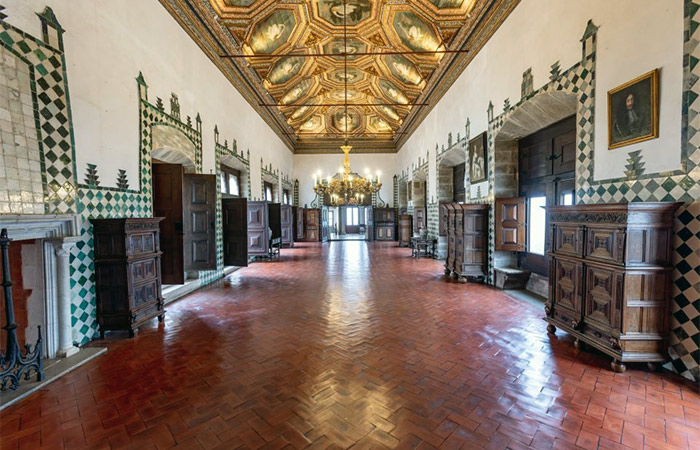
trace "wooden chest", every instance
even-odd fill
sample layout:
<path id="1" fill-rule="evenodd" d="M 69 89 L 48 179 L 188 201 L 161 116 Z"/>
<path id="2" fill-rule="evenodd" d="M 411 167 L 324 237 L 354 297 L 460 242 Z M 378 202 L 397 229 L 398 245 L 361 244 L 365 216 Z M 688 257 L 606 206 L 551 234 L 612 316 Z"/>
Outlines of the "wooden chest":
<path id="1" fill-rule="evenodd" d="M 375 240 L 380 241 L 396 241 L 396 214 L 394 208 L 374 208 L 374 218 Z"/>
<path id="2" fill-rule="evenodd" d="M 654 363 L 667 360 L 667 342 L 669 315 L 673 222 L 678 203 L 643 203 L 565 206 L 548 207 L 548 221 L 550 226 L 549 273 L 550 286 L 545 318 L 550 324 L 548 331 L 553 334 L 557 326 L 575 337 L 577 345 L 588 344 L 613 357 L 612 369 L 620 372 L 625 370 L 624 362 L 633 361 Z"/>
<path id="3" fill-rule="evenodd" d="M 447 213 L 446 227 L 448 248 L 445 268 L 447 274 L 455 277 L 461 281 L 465 281 L 469 278 L 485 278 L 488 270 L 487 246 L 488 240 L 488 215 L 490 206 L 486 204 L 447 204 L 443 206 Z"/>
<path id="4" fill-rule="evenodd" d="M 159 238 L 159 223 L 163 218 L 122 218 L 120 219 L 91 219 L 93 226 L 94 246 L 95 282 L 97 305 L 97 315 L 101 337 L 104 338 L 105 332 L 111 330 L 126 330 L 132 338 L 139 326 L 157 316 L 161 322 L 165 312 L 163 299 L 161 293 L 161 254 Z"/>

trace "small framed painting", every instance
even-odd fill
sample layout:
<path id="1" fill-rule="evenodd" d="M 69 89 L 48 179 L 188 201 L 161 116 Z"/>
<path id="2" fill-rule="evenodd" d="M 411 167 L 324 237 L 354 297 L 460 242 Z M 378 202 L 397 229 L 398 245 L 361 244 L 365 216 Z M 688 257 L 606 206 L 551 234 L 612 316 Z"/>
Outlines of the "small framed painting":
<path id="1" fill-rule="evenodd" d="M 482 182 L 487 179 L 486 164 L 487 132 L 484 132 L 469 142 L 469 159 L 470 181 L 472 184 Z"/>
<path id="2" fill-rule="evenodd" d="M 659 137 L 659 69 L 654 70 L 608 92 L 609 150 L 657 138 Z"/>

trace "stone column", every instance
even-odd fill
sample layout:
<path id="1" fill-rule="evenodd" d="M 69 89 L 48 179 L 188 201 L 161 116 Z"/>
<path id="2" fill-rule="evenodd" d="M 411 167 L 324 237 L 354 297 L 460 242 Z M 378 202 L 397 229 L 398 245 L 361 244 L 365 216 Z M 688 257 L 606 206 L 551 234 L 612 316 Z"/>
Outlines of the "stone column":
<path id="1" fill-rule="evenodd" d="M 66 358 L 76 353 L 80 350 L 73 345 L 72 327 L 71 320 L 71 300 L 70 277 L 70 250 L 75 243 L 75 238 L 66 238 L 54 242 L 56 261 L 56 281 L 58 332 L 58 346 L 57 357 L 62 358 Z"/>

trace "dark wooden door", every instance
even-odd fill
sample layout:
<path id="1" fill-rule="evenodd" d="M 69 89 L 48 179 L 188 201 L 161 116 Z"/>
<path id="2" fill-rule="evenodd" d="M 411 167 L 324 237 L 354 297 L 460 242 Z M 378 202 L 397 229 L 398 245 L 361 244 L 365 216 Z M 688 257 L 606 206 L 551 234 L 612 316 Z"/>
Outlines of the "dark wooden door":
<path id="1" fill-rule="evenodd" d="M 526 215 L 526 200 L 523 196 L 516 198 L 497 198 L 495 204 L 495 231 L 496 237 L 495 249 L 507 251 L 525 251 L 526 227 L 525 221 Z"/>
<path id="2" fill-rule="evenodd" d="M 213 270 L 217 269 L 216 254 L 216 175 L 185 174 L 183 181 L 184 238 L 184 266 L 186 271 Z"/>
<path id="3" fill-rule="evenodd" d="M 269 240 L 268 207 L 267 202 L 261 201 L 255 201 L 253 202 L 248 202 L 247 209 L 248 249 L 249 255 L 255 256 L 268 255 Z"/>
<path id="4" fill-rule="evenodd" d="M 554 138 L 552 146 L 553 172 L 556 175 L 575 171 L 576 155 L 575 149 L 576 147 L 576 134 L 575 129 L 567 132 Z"/>
<path id="5" fill-rule="evenodd" d="M 163 284 L 183 284 L 184 280 L 183 223 L 183 181 L 184 171 L 182 166 L 177 164 L 153 164 L 152 168 L 153 182 L 153 213 L 155 217 L 163 217 L 160 226 L 160 246 L 163 253 L 161 263 L 161 276 Z"/>
<path id="6" fill-rule="evenodd" d="M 229 266 L 247 266 L 248 262 L 247 237 L 247 198 L 228 198 L 222 200 L 222 225 L 224 253 L 224 265 Z"/>
<path id="7" fill-rule="evenodd" d="M 274 239 L 281 238 L 282 230 L 281 213 L 281 209 L 282 205 L 279 203 L 268 203 L 268 225 L 271 231 L 270 238 Z"/>

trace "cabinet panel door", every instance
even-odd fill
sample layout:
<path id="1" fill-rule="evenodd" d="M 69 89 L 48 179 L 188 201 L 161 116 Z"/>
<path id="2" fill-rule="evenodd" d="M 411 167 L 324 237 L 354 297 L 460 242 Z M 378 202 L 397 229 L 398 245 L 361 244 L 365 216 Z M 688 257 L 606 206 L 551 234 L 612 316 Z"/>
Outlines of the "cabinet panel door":
<path id="1" fill-rule="evenodd" d="M 623 273 L 616 271 L 588 265 L 586 268 L 586 283 L 585 316 L 586 321 L 594 321 L 598 324 L 613 330 L 620 330 L 621 326 L 621 305 L 623 297 L 624 279 Z"/>
<path id="2" fill-rule="evenodd" d="M 582 286 L 581 284 L 583 268 L 581 262 L 573 262 L 565 260 L 554 259 L 554 301 L 555 307 L 562 307 L 580 314 L 582 311 Z"/>
<path id="3" fill-rule="evenodd" d="M 624 263 L 624 250 L 626 235 L 625 229 L 601 228 L 588 228 L 586 231 L 586 237 L 585 258 L 607 262 L 620 263 Z"/>
<path id="4" fill-rule="evenodd" d="M 554 233 L 552 246 L 552 250 L 556 253 L 580 257 L 582 256 L 583 229 L 577 226 L 553 225 Z"/>

